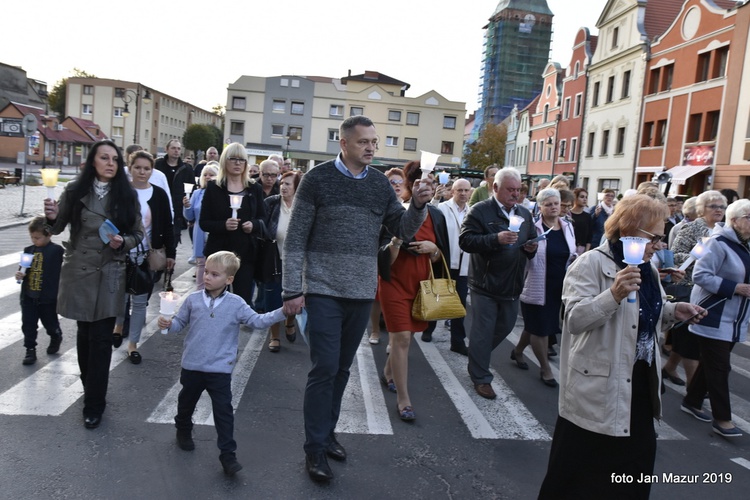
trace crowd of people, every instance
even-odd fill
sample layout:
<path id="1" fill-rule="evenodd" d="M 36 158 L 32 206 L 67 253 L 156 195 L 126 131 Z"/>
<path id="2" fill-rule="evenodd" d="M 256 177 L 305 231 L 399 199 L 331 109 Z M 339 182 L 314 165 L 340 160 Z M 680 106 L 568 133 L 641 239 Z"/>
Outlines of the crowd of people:
<path id="1" fill-rule="evenodd" d="M 231 403 L 231 376 L 240 324 L 270 329 L 268 351 L 281 352 L 281 327 L 288 342 L 297 340 L 296 316 L 306 310 L 311 364 L 303 401 L 306 471 L 314 481 L 330 481 L 334 476 L 327 459 L 346 460 L 347 452 L 334 434 L 353 359 L 365 332 L 375 349 L 387 330 L 386 360 L 379 377 L 386 390 L 395 394 L 394 411 L 406 423 L 417 419 L 408 384 L 409 346 L 418 331 L 422 342 L 431 342 L 437 323 L 416 320 L 411 310 L 421 282 L 433 274 L 452 279 L 467 316 L 448 319 L 451 352 L 467 359 L 468 380 L 481 398 L 496 399 L 490 355 L 514 329 L 520 311 L 525 327 L 509 355 L 514 366 L 528 371 L 525 349 L 530 346 L 545 386 L 559 390 L 559 414 L 540 498 L 569 498 L 631 494 L 637 498 L 648 498 L 648 485 L 614 485 L 610 473 L 652 474 L 656 450 L 653 418 L 660 418 L 665 383 L 688 386 L 680 409 L 729 439 L 743 433 L 732 422 L 728 382 L 730 351 L 747 333 L 750 292 L 750 202 L 731 191 L 708 191 L 685 201 L 663 195 L 658 184 L 645 183 L 619 197 L 613 189 L 604 189 L 590 208 L 588 191 L 562 176 L 529 187 L 515 168 L 488 167 L 479 188 L 463 177 L 446 180 L 422 172 L 418 160 L 382 173 L 371 166 L 379 140 L 372 120 L 357 115 L 341 123 L 339 156 L 302 173 L 291 169 L 290 161 L 277 155 L 251 166 L 244 145 L 210 148 L 197 166 L 183 161 L 181 144 L 173 139 L 159 161 L 136 146 L 123 153 L 112 141 L 95 143 L 77 180 L 69 182 L 59 200 L 45 199 L 44 217 L 29 226 L 36 266 L 15 276 L 22 281 L 24 365 L 36 362 L 36 324 L 40 318 L 50 338 L 49 354 L 58 352 L 63 337 L 54 311 L 77 322 L 77 351 L 84 392 L 84 426 L 96 429 L 105 410 L 111 349 L 128 336 L 127 355 L 133 364 L 142 362 L 137 347 L 152 292 L 126 294 L 126 262 L 142 263 L 144 254 L 162 249 L 166 256 L 165 274 L 171 271 L 183 229 L 189 228 L 197 291 L 187 298 L 174 320 L 159 318 L 159 326 L 175 333 L 187 328 L 176 423 L 178 446 L 193 450 L 191 415 L 203 390 L 212 397 L 222 468 L 230 476 L 242 468 L 236 458 Z M 69 226 L 71 235 L 63 250 L 50 240 Z M 549 359 L 559 353 L 561 373 L 556 381 Z M 641 243 L 637 263 L 626 257 L 632 243 Z M 215 323 L 216 339 L 206 340 L 206 328 Z M 698 259 L 692 250 L 702 244 L 709 251 Z M 707 396 L 711 401 L 711 415 L 702 408 Z M 42 272 L 45 290 L 36 285 Z M 151 271 L 154 283 L 162 272 Z M 86 286 L 64 287 L 74 281 Z"/>

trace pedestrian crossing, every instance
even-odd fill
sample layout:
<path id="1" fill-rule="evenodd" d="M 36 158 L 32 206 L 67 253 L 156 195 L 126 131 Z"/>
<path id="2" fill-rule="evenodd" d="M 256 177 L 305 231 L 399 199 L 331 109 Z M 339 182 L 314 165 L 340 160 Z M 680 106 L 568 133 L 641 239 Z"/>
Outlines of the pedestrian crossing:
<path id="1" fill-rule="evenodd" d="M 494 380 L 492 385 L 497 395 L 496 400 L 486 400 L 475 393 L 466 373 L 467 358 L 449 351 L 449 341 L 437 338 L 429 344 L 415 339 L 411 354 L 421 356 L 432 371 L 427 376 L 433 377 L 470 436 L 474 439 L 499 440 L 550 441 L 553 428 L 548 414 L 556 414 L 556 399 L 543 419 L 525 401 L 524 394 L 519 394 L 518 381 L 507 380 L 495 365 L 492 369 Z M 80 381 L 73 336 L 68 334 L 64 352 L 32 370 L 20 380 L 0 392 L 0 415 L 59 416 L 79 404 L 83 391 Z M 385 345 L 371 346 L 364 334 L 351 370 L 350 380 L 344 395 L 337 433 L 377 435 L 397 435 L 402 427 L 391 422 L 398 419 L 389 410 L 393 404 L 393 395 L 384 391 L 378 380 L 380 370 L 375 361 L 377 349 L 385 349 Z M 267 335 L 266 331 L 240 336 L 240 353 L 232 380 L 233 406 L 238 409 L 261 356 L 269 355 L 265 347 Z M 157 395 L 153 408 L 145 412 L 145 422 L 172 425 L 180 388 L 179 371 L 175 371 L 173 382 L 161 396 Z M 0 319 L 0 351 L 10 348 L 22 353 L 21 312 L 12 312 Z M 660 440 L 687 440 L 686 431 L 696 424 L 681 414 L 678 422 L 661 421 L 656 427 Z M 732 392 L 732 406 L 736 425 L 750 432 L 750 402 L 741 394 Z M 141 340 L 141 346 L 157 334 L 158 300 L 152 300 Z M 196 425 L 214 425 L 209 397 L 204 393 L 193 416 Z M 183 299 L 194 290 L 193 268 L 172 280 L 175 290 Z M 732 357 L 733 376 L 750 379 L 750 360 L 735 353 Z M 12 296 L 20 291 L 14 279 L 2 279 L 0 283 L 0 298 Z M 499 349 L 502 353 L 503 363 L 510 346 L 518 341 L 521 329 L 518 325 Z M 113 355 L 110 370 L 114 371 L 126 358 L 123 346 Z M 18 254 L 0 255 L 0 264 L 16 265 Z M 685 388 L 666 382 L 669 391 L 684 396 Z M 525 352 L 526 362 L 539 366 L 529 347 Z M 556 359 L 551 362 L 554 377 L 559 380 L 559 370 Z M 302 400 L 292 402 L 288 406 L 301 408 Z M 429 412 L 429 406 L 419 406 L 420 414 Z M 541 386 L 534 391 L 549 390 Z"/>

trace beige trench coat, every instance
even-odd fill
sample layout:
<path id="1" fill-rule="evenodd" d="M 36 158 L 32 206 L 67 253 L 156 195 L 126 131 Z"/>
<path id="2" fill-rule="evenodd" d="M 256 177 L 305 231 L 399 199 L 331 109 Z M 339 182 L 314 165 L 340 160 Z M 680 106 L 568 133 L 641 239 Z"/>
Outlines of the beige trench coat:
<path id="1" fill-rule="evenodd" d="M 630 416 L 632 392 L 631 378 L 635 358 L 639 304 L 628 303 L 625 299 L 618 305 L 610 290 L 619 269 L 613 260 L 593 249 L 577 258 L 568 269 L 563 286 L 563 302 L 565 313 L 561 339 L 559 412 L 561 416 L 580 427 L 596 433 L 620 437 L 630 437 Z M 675 304 L 668 302 L 662 289 L 661 322 L 654 340 L 655 361 L 650 368 L 653 372 L 651 392 L 653 396 L 654 418 L 661 418 L 660 376 L 661 366 L 657 337 L 674 323 Z M 608 242 L 598 248 L 611 255 Z M 652 272 L 656 275 L 657 271 L 652 265 Z"/>

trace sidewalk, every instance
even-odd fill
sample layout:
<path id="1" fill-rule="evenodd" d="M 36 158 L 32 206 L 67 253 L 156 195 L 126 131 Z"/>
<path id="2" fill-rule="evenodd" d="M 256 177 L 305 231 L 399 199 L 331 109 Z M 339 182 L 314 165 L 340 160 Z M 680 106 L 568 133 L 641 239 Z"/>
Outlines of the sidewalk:
<path id="1" fill-rule="evenodd" d="M 43 186 L 18 186 L 10 185 L 0 190 L 0 229 L 13 226 L 27 224 L 34 216 L 43 215 L 43 201 L 47 196 L 47 189 Z M 76 168 L 72 166 L 64 166 L 59 176 L 69 179 L 73 179 L 77 175 Z M 13 172 L 15 168 L 23 168 L 23 166 L 14 163 L 0 162 L 0 170 L 8 170 Z M 28 165 L 26 172 L 27 176 L 34 175 L 39 178 L 38 172 L 41 167 L 37 165 Z M 56 200 L 62 193 L 66 182 L 60 182 L 55 190 Z M 23 204 L 23 214 L 20 212 Z"/>

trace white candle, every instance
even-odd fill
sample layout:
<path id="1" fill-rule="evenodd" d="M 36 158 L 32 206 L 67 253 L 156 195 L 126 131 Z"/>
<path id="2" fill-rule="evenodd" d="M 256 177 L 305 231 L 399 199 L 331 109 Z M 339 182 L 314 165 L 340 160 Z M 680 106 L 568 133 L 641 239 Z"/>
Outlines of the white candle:
<path id="1" fill-rule="evenodd" d="M 184 191 L 187 197 L 188 195 L 188 198 L 191 194 L 194 187 L 194 184 L 190 183 L 183 183 L 184 185 Z"/>
<path id="2" fill-rule="evenodd" d="M 620 239 L 623 244 L 624 262 L 629 265 L 636 266 L 643 263 L 643 256 L 645 252 L 645 248 L 649 241 L 648 239 L 635 237 L 621 237 Z M 636 291 L 632 291 L 628 294 L 627 301 L 630 303 L 636 303 Z"/>
<path id="3" fill-rule="evenodd" d="M 450 174 L 449 174 L 446 172 L 441 172 L 439 175 L 439 183 L 444 185 L 448 183 L 450 179 Z"/>
<path id="4" fill-rule="evenodd" d="M 520 229 L 520 227 L 524 221 L 523 217 L 516 215 L 511 215 L 509 221 L 509 227 L 508 229 L 513 232 L 518 232 Z"/>
<path id="5" fill-rule="evenodd" d="M 176 308 L 179 297 L 178 293 L 172 292 L 163 291 L 159 293 L 160 297 L 160 309 L 159 314 L 166 318 L 167 317 L 171 318 L 175 313 Z M 162 329 L 160 333 L 164 334 L 168 333 L 168 329 Z"/>
<path id="6" fill-rule="evenodd" d="M 236 219 L 237 217 L 237 211 L 240 207 L 241 209 L 242 200 L 242 196 L 240 195 L 229 195 L 230 199 L 230 206 L 232 209 L 232 218 Z"/>
<path id="7" fill-rule="evenodd" d="M 422 175 L 421 179 L 427 179 L 429 174 L 433 172 L 438 159 L 440 155 L 432 153 L 425 151 L 421 151 L 420 168 Z"/>
<path id="8" fill-rule="evenodd" d="M 55 188 L 58 182 L 58 175 L 60 171 L 59 169 L 49 168 L 45 168 L 40 170 L 41 175 L 43 184 L 47 189 L 47 199 L 55 199 Z"/>
<path id="9" fill-rule="evenodd" d="M 33 260 L 34 254 L 30 253 L 20 253 L 20 264 L 21 270 L 20 268 L 21 273 L 25 275 L 26 271 L 31 265 Z M 18 284 L 22 283 L 22 280 L 17 280 Z"/>
<path id="10" fill-rule="evenodd" d="M 690 256 L 686 260 L 679 268 L 679 270 L 684 271 L 695 261 L 710 253 L 710 250 L 704 246 L 708 239 L 709 238 L 703 238 L 699 240 L 690 252 Z"/>

